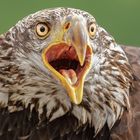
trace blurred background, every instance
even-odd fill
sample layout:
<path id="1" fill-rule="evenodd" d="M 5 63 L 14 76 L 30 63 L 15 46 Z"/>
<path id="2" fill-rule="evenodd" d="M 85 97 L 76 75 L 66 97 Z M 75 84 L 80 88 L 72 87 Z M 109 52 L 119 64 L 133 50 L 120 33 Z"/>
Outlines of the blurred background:
<path id="1" fill-rule="evenodd" d="M 19 20 L 26 16 L 39 10 L 51 7 L 68 7 L 79 8 L 89 12 L 90 13 L 95 17 L 98 23 L 99 24 L 103 27 L 115 38 L 118 43 L 128 45 L 139 46 L 140 48 L 140 0 L 0 0 L 0 34 L 4 33 L 5 32 L 11 27 L 16 24 Z"/>

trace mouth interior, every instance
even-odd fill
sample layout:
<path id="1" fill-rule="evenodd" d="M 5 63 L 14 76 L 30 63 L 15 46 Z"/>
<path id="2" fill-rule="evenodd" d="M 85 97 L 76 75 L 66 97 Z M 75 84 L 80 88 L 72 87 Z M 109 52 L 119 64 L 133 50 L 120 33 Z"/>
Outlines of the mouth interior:
<path id="1" fill-rule="evenodd" d="M 71 69 L 75 71 L 76 71 L 79 65 L 80 65 L 78 61 L 77 60 L 63 59 L 59 59 L 57 60 L 51 61 L 50 64 L 55 70 L 60 71 L 63 69 L 67 70 Z"/>
<path id="2" fill-rule="evenodd" d="M 86 70 L 86 68 L 89 62 L 88 59 L 89 54 L 88 50 L 87 52 L 84 65 L 82 67 L 80 64 L 78 57 L 74 48 L 75 47 L 69 46 L 66 44 L 57 44 L 59 45 L 54 45 L 49 48 L 46 53 L 46 59 L 49 64 L 58 72 L 72 85 L 74 85 L 78 84 L 79 79 L 81 78 Z"/>

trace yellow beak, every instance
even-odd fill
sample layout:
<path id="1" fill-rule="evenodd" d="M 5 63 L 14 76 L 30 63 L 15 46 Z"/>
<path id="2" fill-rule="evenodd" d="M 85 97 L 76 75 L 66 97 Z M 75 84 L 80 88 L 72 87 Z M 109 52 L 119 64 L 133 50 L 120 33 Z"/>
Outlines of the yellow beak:
<path id="1" fill-rule="evenodd" d="M 68 30 L 67 33 L 68 42 L 60 41 L 62 42 L 51 44 L 45 48 L 42 54 L 43 61 L 45 66 L 58 78 L 66 90 L 72 102 L 76 104 L 80 104 L 82 102 L 83 94 L 84 82 L 85 78 L 89 71 L 91 67 L 92 51 L 91 46 L 90 48 L 89 43 L 88 39 L 89 39 L 86 27 L 82 24 L 81 19 L 75 18 L 71 24 L 71 25 Z M 64 72 L 61 72 L 57 70 L 50 64 L 51 59 L 53 59 L 55 58 L 52 58 L 52 54 L 56 55 L 60 52 L 59 51 L 63 52 L 62 51 L 69 47 L 68 43 L 69 42 L 70 42 L 72 47 L 73 47 L 78 58 L 79 64 L 79 66 L 78 66 L 80 70 L 78 70 L 60 70 Z M 56 57 L 55 59 L 57 59 L 57 55 Z M 72 56 L 69 57 L 72 58 Z M 55 52 L 58 51 L 57 53 Z M 62 52 L 61 55 L 63 54 Z"/>

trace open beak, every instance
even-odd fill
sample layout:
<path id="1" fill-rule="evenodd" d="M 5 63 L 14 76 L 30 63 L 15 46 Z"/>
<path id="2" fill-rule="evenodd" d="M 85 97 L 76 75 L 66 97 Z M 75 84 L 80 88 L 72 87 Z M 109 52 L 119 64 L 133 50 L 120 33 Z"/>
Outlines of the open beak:
<path id="1" fill-rule="evenodd" d="M 84 26 L 79 18 L 74 18 L 71 23 L 70 21 L 70 26 L 68 27 L 67 28 L 64 35 L 68 34 L 67 35 L 67 40 L 63 42 L 63 38 L 59 43 L 55 43 L 51 44 L 45 48 L 42 54 L 43 61 L 46 67 L 59 79 L 66 90 L 72 102 L 76 104 L 80 104 L 82 100 L 83 96 L 83 92 L 84 82 L 85 78 L 89 71 L 91 67 L 91 61 L 93 53 L 91 48 L 89 44 L 89 39 L 86 27 Z"/>

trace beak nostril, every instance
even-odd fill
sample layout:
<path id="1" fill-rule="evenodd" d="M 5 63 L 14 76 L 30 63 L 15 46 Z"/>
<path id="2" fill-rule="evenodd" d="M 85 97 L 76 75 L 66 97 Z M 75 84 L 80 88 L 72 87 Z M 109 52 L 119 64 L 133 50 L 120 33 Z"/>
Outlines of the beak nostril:
<path id="1" fill-rule="evenodd" d="M 69 22 L 67 23 L 66 23 L 64 28 L 67 30 L 68 30 L 70 26 L 70 22 Z"/>

